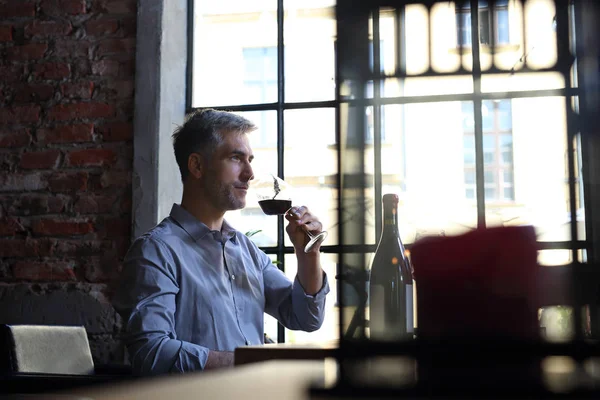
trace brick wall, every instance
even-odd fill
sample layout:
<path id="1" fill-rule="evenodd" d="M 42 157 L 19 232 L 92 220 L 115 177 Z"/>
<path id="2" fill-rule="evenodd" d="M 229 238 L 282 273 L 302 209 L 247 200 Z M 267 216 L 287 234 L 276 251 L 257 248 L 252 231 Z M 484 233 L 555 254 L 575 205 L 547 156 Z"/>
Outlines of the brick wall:
<path id="1" fill-rule="evenodd" d="M 132 149 L 136 14 L 136 0 L 0 0 L 0 323 L 84 324 L 88 330 L 95 360 L 99 362 L 122 361 L 123 355 L 116 337 L 121 324 L 109 302 L 111 280 L 119 273 L 122 258 L 130 242 Z"/>

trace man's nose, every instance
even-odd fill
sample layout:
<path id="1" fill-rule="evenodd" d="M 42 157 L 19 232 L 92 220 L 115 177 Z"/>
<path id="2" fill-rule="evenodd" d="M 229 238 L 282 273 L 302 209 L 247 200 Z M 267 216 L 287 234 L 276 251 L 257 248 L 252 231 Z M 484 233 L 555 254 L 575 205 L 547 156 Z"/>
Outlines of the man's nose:
<path id="1" fill-rule="evenodd" d="M 247 164 L 247 166 L 244 171 L 244 178 L 245 178 L 249 181 L 254 179 L 254 176 L 252 166 L 249 164 Z"/>

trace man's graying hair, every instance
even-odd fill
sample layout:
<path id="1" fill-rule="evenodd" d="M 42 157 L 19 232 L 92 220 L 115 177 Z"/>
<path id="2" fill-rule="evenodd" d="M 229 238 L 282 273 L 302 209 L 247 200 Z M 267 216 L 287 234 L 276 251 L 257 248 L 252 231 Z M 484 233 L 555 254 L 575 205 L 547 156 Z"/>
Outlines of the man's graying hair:
<path id="1" fill-rule="evenodd" d="M 248 133 L 255 130 L 256 126 L 244 117 L 228 112 L 208 108 L 195 111 L 187 115 L 184 124 L 176 129 L 172 136 L 175 156 L 183 182 L 189 174 L 188 165 L 188 158 L 193 153 L 200 153 L 206 160 L 210 160 L 215 150 L 223 140 L 223 135 L 232 132 L 241 134 Z"/>

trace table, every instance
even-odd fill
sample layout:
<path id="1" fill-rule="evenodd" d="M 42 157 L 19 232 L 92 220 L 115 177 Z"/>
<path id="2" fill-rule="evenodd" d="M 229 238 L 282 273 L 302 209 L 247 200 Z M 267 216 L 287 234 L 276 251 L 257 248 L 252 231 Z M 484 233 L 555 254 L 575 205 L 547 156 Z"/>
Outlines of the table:
<path id="1" fill-rule="evenodd" d="M 259 398 L 263 400 L 300 400 L 309 399 L 309 388 L 314 385 L 323 387 L 335 383 L 335 362 L 330 362 L 311 360 L 276 360 L 258 364 L 248 365 L 227 369 L 148 378 L 101 387 L 73 390 L 54 397 L 43 397 L 60 399 L 65 398 L 81 400 L 106 400 L 120 399 L 124 400 L 205 399 L 236 399 Z"/>
<path id="2" fill-rule="evenodd" d="M 338 339 L 326 342 L 299 344 L 279 343 L 239 347 L 235 351 L 235 365 L 237 366 L 245 364 L 277 359 L 298 360 L 323 360 L 329 357 L 335 357 L 335 353 L 340 345 Z"/>

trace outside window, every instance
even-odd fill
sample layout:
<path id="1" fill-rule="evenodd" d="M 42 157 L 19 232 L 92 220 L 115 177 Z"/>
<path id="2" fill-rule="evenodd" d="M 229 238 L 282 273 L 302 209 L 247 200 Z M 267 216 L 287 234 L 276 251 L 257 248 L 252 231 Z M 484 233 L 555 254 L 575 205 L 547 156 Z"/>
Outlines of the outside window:
<path id="1" fill-rule="evenodd" d="M 493 37 L 496 45 L 500 45 L 509 44 L 508 0 L 498 0 L 495 5 L 493 12 L 488 1 L 479 1 L 479 32 L 480 44 L 485 45 L 491 45 Z M 471 14 L 469 1 L 457 6 L 456 14 L 457 38 L 458 45 L 469 47 L 472 45 L 471 38 Z"/>
<path id="2" fill-rule="evenodd" d="M 482 105 L 484 176 L 485 198 L 487 202 L 514 201 L 513 152 L 511 107 L 510 100 L 483 100 Z M 464 138 L 465 192 L 466 199 L 476 200 L 476 181 L 475 150 L 473 104 L 465 101 L 462 105 Z"/>

